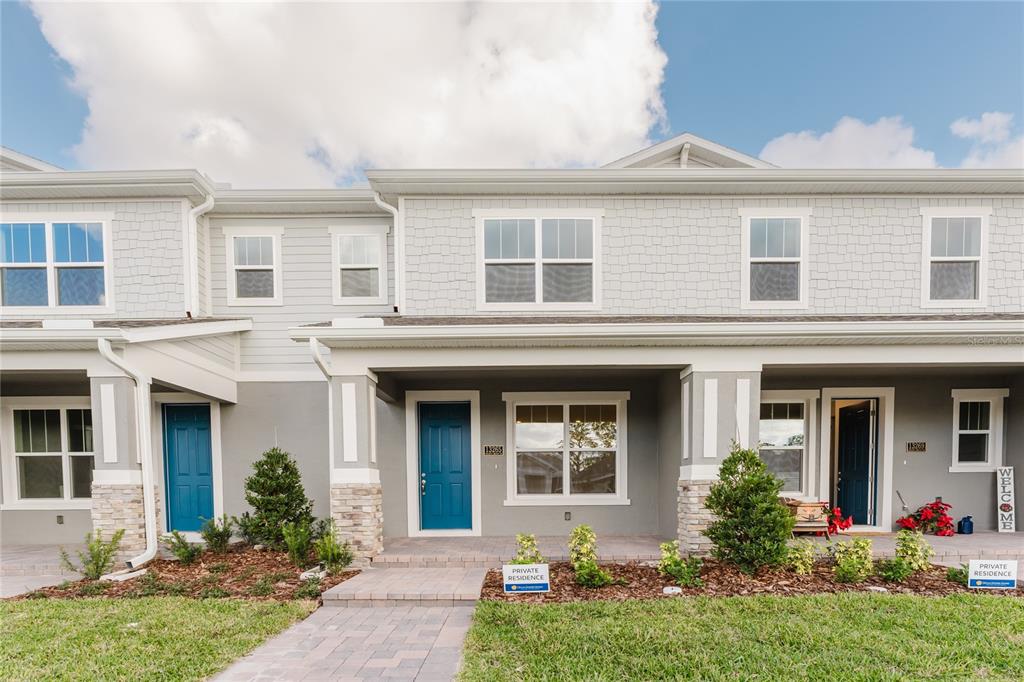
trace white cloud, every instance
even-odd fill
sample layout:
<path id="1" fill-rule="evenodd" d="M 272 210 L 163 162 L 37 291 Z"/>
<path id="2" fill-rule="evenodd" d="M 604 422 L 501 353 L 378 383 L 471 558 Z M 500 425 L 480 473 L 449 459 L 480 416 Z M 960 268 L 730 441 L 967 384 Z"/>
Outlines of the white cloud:
<path id="1" fill-rule="evenodd" d="M 950 127 L 951 132 L 958 137 L 972 140 L 973 144 L 967 156 L 962 163 L 963 168 L 1024 168 L 1024 134 L 1011 139 L 1011 133 L 1013 114 L 1002 112 L 986 112 L 976 119 L 961 118 L 953 122 Z"/>
<path id="2" fill-rule="evenodd" d="M 914 128 L 904 123 L 900 116 L 881 118 L 874 123 L 867 123 L 852 117 L 842 117 L 832 130 L 819 135 L 813 131 L 788 133 L 770 140 L 761 151 L 760 158 L 782 167 L 795 168 L 931 168 L 937 166 L 935 153 L 913 146 Z"/>
<path id="3" fill-rule="evenodd" d="M 75 86 L 88 101 L 90 111 L 76 157 L 87 168 L 195 167 L 240 186 L 328 186 L 353 175 L 361 167 L 560 166 L 597 165 L 646 145 L 649 131 L 666 120 L 660 91 L 667 59 L 657 42 L 654 5 L 649 2 L 609 4 L 298 4 L 142 3 L 32 4 L 46 39 L 73 68 Z"/>

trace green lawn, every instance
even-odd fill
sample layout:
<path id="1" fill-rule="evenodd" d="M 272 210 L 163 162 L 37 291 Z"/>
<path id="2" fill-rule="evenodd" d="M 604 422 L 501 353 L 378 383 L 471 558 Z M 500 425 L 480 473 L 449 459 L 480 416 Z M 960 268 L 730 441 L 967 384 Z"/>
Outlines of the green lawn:
<path id="1" fill-rule="evenodd" d="M 305 616 L 314 608 L 313 602 L 251 602 L 235 600 L 201 600 L 172 597 L 155 597 L 134 599 L 31 600 L 0 603 L 0 680 L 96 680 L 131 679 L 200 680 L 218 671 L 265 640 Z"/>
<path id="2" fill-rule="evenodd" d="M 820 680 L 940 679 L 945 680 L 1024 680 L 1024 600 L 986 595 L 959 595 L 941 598 L 888 595 L 845 594 L 805 597 L 680 598 L 650 601 L 534 605 L 480 602 L 467 641 L 462 676 L 463 680 L 580 679 Z"/>

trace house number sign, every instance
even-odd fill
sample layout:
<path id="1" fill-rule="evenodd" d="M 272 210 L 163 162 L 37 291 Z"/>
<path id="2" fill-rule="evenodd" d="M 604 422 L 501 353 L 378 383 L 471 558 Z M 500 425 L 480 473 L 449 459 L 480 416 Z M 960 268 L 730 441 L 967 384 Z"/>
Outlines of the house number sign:
<path id="1" fill-rule="evenodd" d="M 486 456 L 504 456 L 504 447 L 500 445 L 483 445 L 483 454 Z"/>
<path id="2" fill-rule="evenodd" d="M 922 441 L 912 441 L 906 443 L 906 452 L 911 453 L 922 453 L 926 452 L 926 442 Z"/>
<path id="3" fill-rule="evenodd" d="M 997 526 L 998 532 L 1015 532 L 1015 497 L 1013 471 L 1013 467 L 997 467 L 996 472 L 997 493 L 996 497 L 997 511 Z"/>

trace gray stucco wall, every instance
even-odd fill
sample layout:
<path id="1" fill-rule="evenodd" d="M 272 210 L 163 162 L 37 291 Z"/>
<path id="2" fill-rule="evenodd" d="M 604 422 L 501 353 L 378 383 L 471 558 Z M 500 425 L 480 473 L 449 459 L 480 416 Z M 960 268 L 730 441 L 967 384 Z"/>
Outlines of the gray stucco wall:
<path id="1" fill-rule="evenodd" d="M 769 372 L 762 377 L 762 389 L 780 389 L 871 386 L 876 387 L 891 386 L 895 388 L 894 415 L 894 436 L 892 521 L 905 514 L 895 491 L 901 493 L 911 511 L 939 496 L 954 506 L 951 513 L 957 520 L 966 515 L 973 516 L 976 530 L 995 529 L 995 473 L 949 473 L 952 458 L 952 388 L 1011 388 L 1011 394 L 1005 403 L 1006 410 L 1004 443 L 1007 463 L 1021 466 L 1022 428 L 1016 424 L 1024 418 L 1019 391 L 1021 384 L 1020 375 L 987 373 L 980 377 L 966 371 L 962 374 L 934 376 L 887 376 L 879 374 L 851 377 L 847 375 L 833 379 L 817 377 L 805 380 L 772 378 Z M 926 453 L 906 453 L 907 441 L 926 441 Z M 823 406 L 824 416 L 828 418 L 828 406 Z"/>
<path id="2" fill-rule="evenodd" d="M 658 380 L 658 438 L 659 460 L 657 489 L 659 532 L 665 538 L 675 537 L 678 527 L 678 513 L 677 490 L 681 462 L 681 426 L 682 414 L 681 383 L 678 372 L 669 371 Z"/>
<path id="3" fill-rule="evenodd" d="M 653 376 L 628 378 L 523 378 L 510 375 L 500 378 L 475 379 L 471 378 L 404 383 L 405 390 L 467 389 L 480 391 L 482 445 L 506 445 L 506 407 L 500 393 L 509 391 L 631 391 L 627 407 L 628 495 L 632 503 L 627 506 L 580 506 L 568 505 L 534 507 L 506 506 L 506 457 L 481 457 L 482 534 L 486 536 L 505 535 L 527 532 L 543 535 L 562 535 L 583 522 L 592 525 L 599 534 L 659 534 L 659 443 L 657 378 Z M 381 469 L 385 537 L 402 537 L 408 534 L 406 486 L 405 401 L 398 404 L 379 403 L 378 424 L 378 459 Z M 678 472 L 672 478 L 672 505 L 675 501 L 674 487 Z M 567 510 L 573 516 L 568 522 L 563 518 Z"/>
<path id="4" fill-rule="evenodd" d="M 473 208 L 588 208 L 605 209 L 601 239 L 603 314 L 741 314 L 741 207 L 812 207 L 809 237 L 809 307 L 805 310 L 764 310 L 758 312 L 792 314 L 868 314 L 940 312 L 944 309 L 920 307 L 923 227 L 921 207 L 992 206 L 989 240 L 988 309 L 994 311 L 1021 311 L 1024 307 L 1024 256 L 1020 248 L 1021 219 L 1024 214 L 1024 197 L 993 198 L 972 196 L 960 198 L 916 197 L 713 198 L 709 197 L 619 198 L 411 198 L 406 200 L 406 307 L 404 315 L 466 315 L 476 313 L 476 234 Z"/>

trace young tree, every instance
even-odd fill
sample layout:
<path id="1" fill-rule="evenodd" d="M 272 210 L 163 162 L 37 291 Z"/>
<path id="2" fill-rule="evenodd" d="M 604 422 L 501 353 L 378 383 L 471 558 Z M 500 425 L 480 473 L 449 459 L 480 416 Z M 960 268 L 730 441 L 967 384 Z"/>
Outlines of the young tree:
<path id="1" fill-rule="evenodd" d="M 312 503 L 306 496 L 297 465 L 289 453 L 275 447 L 264 453 L 262 457 L 254 463 L 254 473 L 245 480 L 245 498 L 253 510 L 251 514 L 247 512 L 236 521 L 244 538 L 278 548 L 284 546 L 283 524 L 313 524 Z"/>

